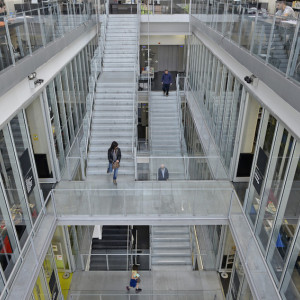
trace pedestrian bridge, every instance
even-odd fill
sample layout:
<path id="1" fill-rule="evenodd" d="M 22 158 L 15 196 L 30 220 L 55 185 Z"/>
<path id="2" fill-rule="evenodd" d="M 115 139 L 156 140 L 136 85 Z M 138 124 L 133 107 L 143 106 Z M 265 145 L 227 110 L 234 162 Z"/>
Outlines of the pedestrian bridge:
<path id="1" fill-rule="evenodd" d="M 242 214 L 242 209 L 233 187 L 229 181 L 169 181 L 159 182 L 155 181 L 151 182 L 120 182 L 116 188 L 106 188 L 98 182 L 86 182 L 62 182 L 56 189 L 52 191 L 52 200 L 48 204 L 48 212 L 55 215 L 59 225 L 93 225 L 97 224 L 106 225 L 110 224 L 145 225 L 168 225 L 172 224 L 181 225 L 191 225 L 228 224 L 229 214 Z"/>

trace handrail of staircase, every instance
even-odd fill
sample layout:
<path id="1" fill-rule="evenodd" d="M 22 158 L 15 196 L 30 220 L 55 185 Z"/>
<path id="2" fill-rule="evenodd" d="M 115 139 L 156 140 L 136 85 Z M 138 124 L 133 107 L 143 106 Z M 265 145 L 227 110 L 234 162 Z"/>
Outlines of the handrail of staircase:
<path id="1" fill-rule="evenodd" d="M 84 162 L 87 158 L 88 148 L 90 140 L 90 136 L 91 128 L 93 107 L 95 96 L 95 92 L 97 80 L 102 70 L 102 64 L 104 49 L 104 45 L 106 37 L 107 20 L 106 16 L 103 20 L 103 22 L 100 39 L 99 40 L 97 49 L 95 51 L 94 56 L 91 61 L 91 74 L 89 77 L 89 92 L 86 99 L 86 113 L 83 120 L 83 137 L 81 141 L 80 150 L 81 154 L 80 154 L 82 170 L 82 175 L 85 180 Z"/>
<path id="2" fill-rule="evenodd" d="M 139 72 L 139 47 L 140 27 L 140 8 L 139 10 L 140 1 L 138 1 L 137 4 L 137 11 L 136 26 L 137 30 L 136 51 L 136 58 L 134 70 L 134 77 L 133 98 L 132 112 L 133 114 L 132 127 L 132 154 L 134 157 L 135 153 L 135 149 L 133 149 L 137 147 L 137 125 L 138 119 L 137 115 L 138 97 L 138 92 Z"/>
<path id="3" fill-rule="evenodd" d="M 179 76 L 177 73 L 176 80 L 176 94 L 177 106 L 178 114 L 179 130 L 180 140 L 181 152 L 183 155 L 183 142 L 182 127 L 183 129 L 182 122 L 181 105 L 180 89 L 179 82 Z"/>

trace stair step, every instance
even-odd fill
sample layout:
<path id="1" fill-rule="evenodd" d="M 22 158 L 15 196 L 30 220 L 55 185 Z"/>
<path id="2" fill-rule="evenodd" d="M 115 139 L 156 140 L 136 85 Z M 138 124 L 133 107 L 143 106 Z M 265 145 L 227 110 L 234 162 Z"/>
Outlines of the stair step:
<path id="1" fill-rule="evenodd" d="M 107 118 L 97 118 L 92 120 L 92 124 L 110 124 L 112 127 L 115 124 L 119 124 L 117 125 L 124 124 L 132 124 L 133 120 L 133 118 L 120 118 L 114 119 L 116 118 L 108 117 L 109 121 L 108 123 Z"/>
<path id="2" fill-rule="evenodd" d="M 165 256 L 167 257 L 152 257 L 152 265 L 190 265 L 192 261 L 191 262 L 191 257 L 176 257 L 168 256 L 170 257 Z"/>
<path id="3" fill-rule="evenodd" d="M 115 102 L 113 101 L 120 101 L 116 104 L 121 104 L 122 102 L 123 101 L 127 103 L 133 103 L 133 93 L 120 93 L 113 91 L 112 91 L 109 93 L 96 92 L 98 91 L 96 89 L 95 99 L 95 103 L 99 104 L 97 103 L 100 101 L 104 103 L 106 102 L 104 101 L 110 101 L 111 103 L 117 103 Z"/>
<path id="4" fill-rule="evenodd" d="M 107 162 L 107 151 L 102 152 L 102 153 L 94 151 L 88 153 L 88 159 L 92 161 L 93 160 L 106 160 L 106 164 Z M 126 154 L 122 152 L 122 159 L 121 157 L 122 162 L 129 162 L 133 160 L 132 153 L 126 153 Z"/>
<path id="5" fill-rule="evenodd" d="M 135 69 L 135 67 L 103 67 L 102 71 L 103 70 L 105 72 L 113 72 L 128 71 L 134 71 Z"/>
<path id="6" fill-rule="evenodd" d="M 92 152 L 101 152 L 105 151 L 107 154 L 108 149 L 110 146 L 110 145 L 108 142 L 107 144 L 99 145 L 91 145 L 89 150 L 90 154 Z M 130 146 L 123 145 L 121 146 L 120 147 L 123 155 L 123 152 L 126 152 L 131 153 L 132 149 L 132 148 L 131 144 Z"/>
<path id="7" fill-rule="evenodd" d="M 152 255 L 152 257 L 158 256 L 163 257 L 163 256 L 182 257 L 191 257 L 191 251 L 188 247 L 187 249 L 152 249 L 151 253 Z"/>
<path id="8" fill-rule="evenodd" d="M 158 235 L 160 236 L 156 236 L 156 235 L 152 237 L 152 241 L 155 242 L 168 242 L 172 243 L 174 242 L 176 243 L 180 241 L 189 241 L 190 237 L 190 235 L 188 234 L 184 234 L 184 233 L 176 235 L 174 234 L 169 236 L 167 232 L 165 236 L 164 236 L 161 234 Z"/>
<path id="9" fill-rule="evenodd" d="M 97 111 L 104 111 L 108 113 L 115 112 L 116 110 L 124 112 L 126 111 L 130 111 L 132 115 L 133 112 L 133 108 L 132 105 L 128 105 L 126 106 L 122 105 L 118 105 L 116 109 L 116 107 L 111 105 L 95 104 L 94 107 L 94 112 Z"/>
<path id="10" fill-rule="evenodd" d="M 95 139 L 93 138 L 99 139 L 103 139 L 109 137 L 113 138 L 113 140 L 120 140 L 120 138 L 128 138 L 128 139 L 132 137 L 132 131 L 128 131 L 128 130 L 126 131 L 117 131 L 119 132 L 113 131 L 92 131 L 91 134 L 91 140 Z"/>
<path id="11" fill-rule="evenodd" d="M 165 233 L 173 234 L 174 232 L 175 234 L 182 233 L 189 234 L 190 230 L 189 226 L 153 226 L 152 229 L 152 233 L 156 234 Z"/>
<path id="12" fill-rule="evenodd" d="M 93 160 L 89 159 L 88 163 L 88 167 L 95 167 L 102 168 L 106 170 L 108 166 L 108 161 Z M 120 167 L 125 168 L 130 167 L 134 167 L 134 163 L 133 160 L 130 162 L 125 161 L 121 160 L 120 165 Z"/>
<path id="13" fill-rule="evenodd" d="M 107 168 L 102 169 L 104 170 L 99 170 L 99 168 L 97 167 L 88 167 L 87 170 L 87 175 L 104 175 L 111 176 L 107 174 Z M 118 175 L 134 175 L 135 173 L 134 167 L 125 169 L 121 167 L 118 172 Z"/>

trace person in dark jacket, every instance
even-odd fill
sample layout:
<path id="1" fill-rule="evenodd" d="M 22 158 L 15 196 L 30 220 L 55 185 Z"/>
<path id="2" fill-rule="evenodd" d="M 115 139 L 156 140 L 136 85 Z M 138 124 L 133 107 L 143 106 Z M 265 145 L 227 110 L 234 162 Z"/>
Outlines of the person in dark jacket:
<path id="1" fill-rule="evenodd" d="M 164 93 L 164 95 L 168 96 L 169 92 L 170 85 L 172 85 L 172 78 L 171 74 L 168 73 L 168 69 L 167 71 L 166 69 L 162 77 L 162 86 L 163 84 L 162 88 Z"/>
<path id="2" fill-rule="evenodd" d="M 108 150 L 108 157 L 109 165 L 107 171 L 107 173 L 112 173 L 113 169 L 113 164 L 119 164 L 121 160 L 121 151 L 119 147 L 118 149 L 118 143 L 115 141 L 113 141 L 109 149 Z M 119 166 L 115 168 L 114 169 L 113 182 L 116 186 L 117 184 L 116 180 L 117 178 Z"/>
<path id="3" fill-rule="evenodd" d="M 168 180 L 169 176 L 169 174 L 168 170 L 164 165 L 163 163 L 160 168 L 158 170 L 158 180 L 166 180 L 164 181 Z"/>

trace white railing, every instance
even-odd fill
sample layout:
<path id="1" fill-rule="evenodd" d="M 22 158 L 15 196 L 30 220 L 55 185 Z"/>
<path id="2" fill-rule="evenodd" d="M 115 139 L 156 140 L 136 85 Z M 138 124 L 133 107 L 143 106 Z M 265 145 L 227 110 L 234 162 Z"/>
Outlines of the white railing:
<path id="1" fill-rule="evenodd" d="M 132 128 L 132 154 L 134 157 L 136 149 L 137 145 L 137 126 L 138 118 L 137 114 L 138 106 L 138 90 L 140 62 L 139 59 L 139 48 L 140 28 L 140 3 L 138 0 L 137 5 L 137 11 L 136 26 L 137 30 L 136 49 L 136 58 L 134 72 L 134 79 L 133 96 L 132 115 L 133 113 Z"/>
<path id="2" fill-rule="evenodd" d="M 182 117 L 181 100 L 180 89 L 179 76 L 177 73 L 176 80 L 176 93 L 177 109 L 178 115 L 179 133 L 180 138 L 181 152 L 183 156 L 186 152 L 186 149 L 184 149 L 184 143 L 185 145 L 183 130 Z"/>
<path id="3" fill-rule="evenodd" d="M 92 117 L 95 94 L 96 84 L 99 76 L 102 70 L 102 64 L 104 53 L 104 48 L 106 36 L 107 28 L 107 16 L 102 16 L 102 20 L 101 33 L 98 44 L 98 47 L 95 52 L 94 56 L 91 61 L 91 74 L 89 77 L 89 92 L 86 99 L 86 112 L 85 116 L 83 120 L 83 136 L 80 142 L 80 155 L 82 171 L 82 176 L 85 180 L 85 162 L 87 159 L 88 148 L 90 139 L 91 131 Z"/>

